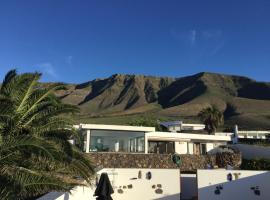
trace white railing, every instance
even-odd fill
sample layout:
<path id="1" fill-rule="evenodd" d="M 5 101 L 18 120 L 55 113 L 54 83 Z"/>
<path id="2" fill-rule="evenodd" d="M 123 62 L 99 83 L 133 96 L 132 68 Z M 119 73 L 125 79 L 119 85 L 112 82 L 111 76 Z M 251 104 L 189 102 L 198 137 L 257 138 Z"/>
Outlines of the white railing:
<path id="1" fill-rule="evenodd" d="M 238 131 L 238 137 L 241 138 L 259 139 L 266 139 L 268 134 L 269 135 L 270 135 L 270 131 Z"/>

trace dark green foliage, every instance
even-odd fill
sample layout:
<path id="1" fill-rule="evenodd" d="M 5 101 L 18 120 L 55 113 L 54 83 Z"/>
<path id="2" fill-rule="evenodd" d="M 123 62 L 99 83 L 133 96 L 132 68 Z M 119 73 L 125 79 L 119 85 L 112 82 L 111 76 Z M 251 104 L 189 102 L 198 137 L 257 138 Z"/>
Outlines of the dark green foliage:
<path id="1" fill-rule="evenodd" d="M 247 160 L 249 159 L 244 159 L 243 158 L 242 163 L 240 168 L 243 170 L 270 170 L 270 159 L 255 159 Z"/>
<path id="2" fill-rule="evenodd" d="M 144 116 L 140 116 L 142 117 L 139 117 L 133 120 L 129 123 L 129 125 L 134 126 L 142 126 L 151 127 L 155 127 L 157 131 L 161 131 L 162 129 L 160 125 L 159 126 L 159 121 L 154 119 L 150 117 Z"/>
<path id="3" fill-rule="evenodd" d="M 219 125 L 223 124 L 223 113 L 221 111 L 220 112 L 216 106 L 212 106 L 205 108 L 199 112 L 198 116 L 203 123 L 205 124 L 205 128 L 206 130 L 209 134 L 214 133 L 217 129 Z"/>
<path id="4" fill-rule="evenodd" d="M 70 144 L 67 140 L 78 135 L 72 128 L 71 114 L 79 112 L 78 107 L 62 103 L 54 94 L 57 90 L 63 89 L 63 84 L 54 83 L 42 88 L 38 82 L 41 76 L 39 73 L 27 73 L 18 75 L 15 70 L 11 70 L 6 76 L 0 89 L 0 200 L 11 200 L 31 198 L 52 191 L 69 191 L 74 185 L 78 185 L 77 181 L 72 178 L 75 176 L 81 177 L 89 183 L 93 170 L 91 163 L 78 149 Z"/>

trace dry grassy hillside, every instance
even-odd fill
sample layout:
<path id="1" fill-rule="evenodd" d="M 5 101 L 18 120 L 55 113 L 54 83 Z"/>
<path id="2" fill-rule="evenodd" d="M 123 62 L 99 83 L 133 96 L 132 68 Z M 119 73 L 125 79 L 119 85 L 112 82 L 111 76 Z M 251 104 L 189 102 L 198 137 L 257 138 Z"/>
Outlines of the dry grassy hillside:
<path id="1" fill-rule="evenodd" d="M 131 120 L 142 115 L 156 119 L 183 119 L 186 121 L 198 121 L 196 114 L 203 108 L 209 105 L 214 104 L 225 113 L 225 126 L 229 127 L 237 123 L 241 128 L 258 129 L 270 129 L 270 83 L 256 82 L 256 81 L 245 77 L 208 73 L 201 73 L 191 76 L 180 78 L 157 77 L 138 75 L 125 75 L 117 74 L 105 79 L 97 79 L 82 84 L 74 85 L 67 85 L 68 90 L 59 93 L 63 101 L 69 103 L 77 105 L 81 108 L 81 113 L 77 118 L 78 122 L 101 123 L 108 123 L 127 124 Z"/>

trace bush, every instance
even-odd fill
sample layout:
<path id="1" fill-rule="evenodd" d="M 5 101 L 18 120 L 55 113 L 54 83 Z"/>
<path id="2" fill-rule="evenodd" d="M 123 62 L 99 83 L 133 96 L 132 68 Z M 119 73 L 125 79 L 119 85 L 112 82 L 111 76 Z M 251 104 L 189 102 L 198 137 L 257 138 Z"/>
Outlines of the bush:
<path id="1" fill-rule="evenodd" d="M 244 159 L 243 158 L 242 163 L 240 168 L 244 170 L 270 170 L 270 159 L 253 159 L 247 160 L 249 159 Z"/>
<path id="2" fill-rule="evenodd" d="M 154 119 L 150 117 L 144 116 L 142 117 L 140 117 L 135 119 L 128 123 L 129 125 L 134 126 L 142 126 L 151 127 L 155 127 L 157 131 L 162 131 L 162 129 L 158 122 L 159 120 Z"/>

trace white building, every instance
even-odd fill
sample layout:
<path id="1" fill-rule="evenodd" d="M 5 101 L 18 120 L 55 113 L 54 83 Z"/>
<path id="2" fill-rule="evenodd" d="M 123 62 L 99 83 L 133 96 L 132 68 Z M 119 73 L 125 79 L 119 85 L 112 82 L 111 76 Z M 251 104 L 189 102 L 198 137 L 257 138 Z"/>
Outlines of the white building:
<path id="1" fill-rule="evenodd" d="M 181 121 L 169 121 L 167 122 L 160 122 L 159 124 L 164 127 L 170 132 L 174 132 L 189 131 L 199 130 L 203 130 L 205 129 L 205 125 L 203 124 L 190 124 L 184 123 Z"/>
<path id="2" fill-rule="evenodd" d="M 268 138 L 269 138 L 270 134 L 270 131 L 245 131 L 244 130 L 236 132 L 238 133 L 238 138 L 241 139 L 260 139 L 264 140 Z"/>
<path id="3" fill-rule="evenodd" d="M 237 138 L 237 139 L 244 140 L 255 140 L 253 141 L 260 140 L 265 140 L 270 139 L 270 130 L 259 130 L 261 131 L 255 130 L 240 130 L 238 129 L 238 125 L 235 125 L 234 129 L 234 133 Z"/>
<path id="4" fill-rule="evenodd" d="M 197 134 L 187 133 L 165 132 L 157 132 L 154 127 L 129 126 L 111 125 L 89 124 L 79 124 L 81 125 L 74 126 L 81 131 L 84 137 L 85 144 L 84 149 L 86 153 L 93 152 L 116 152 L 139 153 L 167 153 L 190 154 L 205 154 L 208 152 L 221 145 L 226 145 L 231 139 L 231 135 L 217 135 Z"/>
<path id="5" fill-rule="evenodd" d="M 138 153 L 150 155 L 139 155 L 139 157 L 143 156 L 152 157 L 156 156 L 161 157 L 165 156 L 172 157 L 169 155 L 151 155 L 151 153 L 167 153 L 190 154 L 204 154 L 219 146 L 231 141 L 231 135 L 225 134 L 210 135 L 206 134 L 202 134 L 169 132 L 157 132 L 154 127 L 108 125 L 92 124 L 80 124 L 73 127 L 81 131 L 84 138 L 84 147 L 86 153 L 95 152 L 116 152 L 119 154 L 100 154 L 103 155 L 125 155 L 120 152 L 127 153 L 135 159 Z M 111 168 L 107 168 L 101 164 L 97 169 L 96 179 L 98 179 L 101 173 L 106 172 L 108 175 L 114 190 L 113 199 L 124 200 L 128 199 L 132 200 L 143 199 L 147 200 L 154 199 L 174 200 L 187 199 L 184 197 L 196 197 L 198 192 L 196 176 L 186 175 L 181 176 L 179 166 L 174 165 L 168 167 L 151 165 L 135 167 L 117 166 L 109 164 Z M 40 200 L 68 200 L 97 199 L 93 196 L 95 189 L 94 182 L 92 186 L 79 186 L 72 189 L 71 193 L 57 192 L 52 192 L 38 199 Z M 157 162 L 160 162 L 162 159 L 158 157 Z M 135 164 L 139 159 L 134 161 Z"/>

